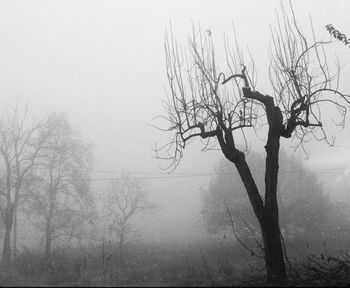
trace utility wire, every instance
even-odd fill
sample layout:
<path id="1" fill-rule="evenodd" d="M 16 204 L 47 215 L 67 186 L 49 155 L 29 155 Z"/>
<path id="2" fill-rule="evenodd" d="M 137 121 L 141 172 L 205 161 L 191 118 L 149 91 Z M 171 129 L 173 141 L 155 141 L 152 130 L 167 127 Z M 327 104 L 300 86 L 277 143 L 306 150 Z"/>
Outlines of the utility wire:
<path id="1" fill-rule="evenodd" d="M 206 177 L 210 176 L 229 175 L 236 175 L 231 172 L 223 172 L 219 173 L 211 172 L 213 173 L 207 172 L 209 173 L 199 172 L 185 172 L 180 174 L 174 175 L 176 174 L 171 175 L 159 176 L 137 176 L 132 178 L 143 180 L 153 180 L 168 179 L 185 178 Z M 327 168 L 329 169 L 309 170 L 306 171 L 316 174 L 338 174 L 342 172 L 347 170 L 347 168 Z M 118 180 L 122 178 L 122 176 L 118 176 L 114 177 L 110 177 L 102 178 L 94 177 L 90 179 L 93 181 L 105 181 Z M 288 169 L 286 170 L 280 170 L 279 172 L 280 174 L 284 173 L 303 172 L 299 169 Z M 125 173 L 126 175 L 131 174 L 142 174 L 146 175 L 151 174 L 160 175 L 155 172 L 132 172 L 130 173 Z M 118 174 L 124 174 L 120 172 L 106 171 L 103 173 Z M 266 172 L 261 170 L 259 171 L 252 171 L 252 173 L 262 174 Z"/>
<path id="2" fill-rule="evenodd" d="M 110 170 L 94 170 L 93 173 L 102 174 L 137 174 L 154 175 L 163 175 L 166 173 L 164 172 L 141 172 L 143 171 L 139 172 L 135 171 L 129 172 L 127 170 L 123 172 L 119 172 Z M 200 174 L 204 172 L 179 172 L 175 174 L 183 175 L 181 174 L 187 175 Z"/>

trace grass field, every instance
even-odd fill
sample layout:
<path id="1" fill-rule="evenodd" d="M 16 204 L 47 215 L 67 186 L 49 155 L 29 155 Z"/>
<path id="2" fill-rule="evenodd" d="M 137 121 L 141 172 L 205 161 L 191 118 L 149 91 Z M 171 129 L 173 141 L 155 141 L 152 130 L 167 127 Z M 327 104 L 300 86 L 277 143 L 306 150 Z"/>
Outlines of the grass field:
<path id="1" fill-rule="evenodd" d="M 240 245 L 219 243 L 194 244 L 164 243 L 144 243 L 134 244 L 125 247 L 122 255 L 109 243 L 87 249 L 67 250 L 55 250 L 50 261 L 45 260 L 40 254 L 25 252 L 18 256 L 11 267 L 2 267 L 0 275 L 0 286 L 120 286 L 124 287 L 133 286 L 147 286 L 151 287 L 164 286 L 176 287 L 217 286 L 231 287 L 236 286 L 266 286 L 264 279 L 264 260 L 249 255 Z M 291 279 L 287 286 L 345 286 L 350 283 L 350 260 L 346 253 L 335 257 L 325 254 L 290 259 L 289 275 Z"/>

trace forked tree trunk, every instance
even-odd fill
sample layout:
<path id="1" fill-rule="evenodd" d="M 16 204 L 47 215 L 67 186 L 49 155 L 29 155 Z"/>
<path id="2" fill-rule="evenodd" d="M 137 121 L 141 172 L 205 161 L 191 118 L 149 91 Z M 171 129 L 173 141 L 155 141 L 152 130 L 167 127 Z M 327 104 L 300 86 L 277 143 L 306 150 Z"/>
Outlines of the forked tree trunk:
<path id="1" fill-rule="evenodd" d="M 265 106 L 267 120 L 269 129 L 268 134 L 267 143 L 265 147 L 266 153 L 265 178 L 265 197 L 263 205 L 259 205 L 259 202 L 250 200 L 260 224 L 264 246 L 265 254 L 265 260 L 267 271 L 267 280 L 271 282 L 278 283 L 286 282 L 287 277 L 284 260 L 284 256 L 280 231 L 277 197 L 277 188 L 279 164 L 280 136 L 286 131 L 283 124 L 283 116 L 279 107 L 275 106 L 273 98 L 267 95 L 263 95 L 256 91 L 252 92 L 250 88 L 244 88 L 243 91 L 245 97 L 259 101 Z M 255 198 L 261 198 L 258 192 L 248 190 L 251 185 L 246 186 L 248 194 L 253 194 Z M 246 178 L 245 173 L 240 173 L 242 180 Z M 245 181 L 254 182 L 251 177 Z M 245 158 L 243 157 L 243 163 L 247 166 Z M 235 163 L 238 170 L 241 168 Z M 248 168 L 244 170 L 250 170 Z"/>
<path id="2" fill-rule="evenodd" d="M 267 281 L 275 283 L 282 283 L 287 280 L 287 276 L 285 267 L 284 258 L 280 233 L 280 229 L 278 216 L 277 193 L 278 160 L 279 143 L 272 151 L 267 152 L 265 184 L 266 184 L 265 203 L 262 200 L 257 187 L 245 158 L 244 153 L 235 151 L 235 157 L 228 158 L 235 164 L 248 194 L 252 207 L 260 225 L 264 247 L 265 257 L 265 262 L 267 270 Z"/>

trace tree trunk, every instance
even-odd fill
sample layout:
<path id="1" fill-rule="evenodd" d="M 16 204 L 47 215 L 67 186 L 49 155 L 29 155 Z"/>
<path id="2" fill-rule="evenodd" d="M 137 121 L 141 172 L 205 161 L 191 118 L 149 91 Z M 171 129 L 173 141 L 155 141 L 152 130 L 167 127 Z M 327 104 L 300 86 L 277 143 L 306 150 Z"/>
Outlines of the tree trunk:
<path id="1" fill-rule="evenodd" d="M 17 254 L 17 210 L 15 207 L 14 211 L 13 220 L 13 256 L 12 254 L 14 260 L 15 258 L 16 260 Z"/>
<path id="2" fill-rule="evenodd" d="M 45 238 L 45 254 L 44 256 L 47 261 L 50 259 L 51 253 L 51 245 L 52 239 L 51 222 L 51 218 L 49 218 L 46 223 Z"/>
<path id="3" fill-rule="evenodd" d="M 11 244 L 10 240 L 11 230 L 7 227 L 6 226 L 5 232 L 3 248 L 3 251 L 2 262 L 5 267 L 11 262 Z"/>
<path id="4" fill-rule="evenodd" d="M 278 145 L 268 154 L 266 161 L 266 173 L 265 182 L 266 186 L 265 197 L 265 206 L 262 200 L 243 153 L 236 157 L 234 163 L 238 171 L 246 189 L 252 206 L 261 228 L 262 235 L 265 252 L 265 260 L 267 271 L 267 281 L 275 283 L 282 283 L 286 281 L 287 277 L 285 268 L 284 257 L 281 240 L 278 216 L 277 191 L 278 162 L 279 141 L 273 143 Z"/>
<path id="5" fill-rule="evenodd" d="M 265 146 L 266 154 L 265 181 L 265 198 L 263 202 L 260 194 L 245 158 L 245 154 L 237 149 L 236 149 L 232 133 L 229 129 L 224 132 L 218 132 L 217 137 L 223 153 L 227 159 L 234 163 L 246 189 L 251 204 L 255 214 L 259 222 L 263 238 L 265 253 L 265 260 L 267 271 L 267 280 L 271 282 L 278 283 L 286 282 L 287 278 L 284 260 L 280 230 L 278 213 L 277 192 L 278 171 L 279 167 L 278 159 L 279 155 L 281 131 L 283 130 L 283 117 L 279 108 L 274 105 L 273 98 L 269 96 L 267 97 L 255 92 L 252 95 L 250 89 L 243 91 L 247 98 L 256 99 L 259 97 L 260 101 L 265 105 L 267 118 L 269 126 L 267 145 Z"/>
<path id="6" fill-rule="evenodd" d="M 287 280 L 287 276 L 285 267 L 283 250 L 281 241 L 279 224 L 277 219 L 269 213 L 264 214 L 263 225 L 262 223 L 261 228 L 263 239 L 265 255 L 265 260 L 267 271 L 267 281 L 274 283 L 283 283 Z"/>
<path id="7" fill-rule="evenodd" d="M 45 218 L 46 222 L 45 233 L 45 251 L 44 256 L 47 261 L 49 261 L 51 256 L 52 232 L 53 234 L 52 227 L 52 221 L 54 213 L 54 209 L 56 200 L 57 186 L 53 186 L 53 182 L 52 184 L 53 178 L 52 174 L 53 172 L 53 168 L 54 167 L 50 166 L 50 180 L 49 201 L 49 208 L 48 213 L 47 213 Z"/>
<path id="8" fill-rule="evenodd" d="M 124 227 L 122 227 L 120 235 L 119 244 L 118 251 L 119 249 L 119 260 L 122 266 L 124 263 L 124 252 L 123 254 L 124 242 L 125 232 Z"/>
<path id="9" fill-rule="evenodd" d="M 3 248 L 2 263 L 5 267 L 10 264 L 11 260 L 11 234 L 13 222 L 13 207 L 9 207 L 6 209 L 5 224 L 5 235 L 4 237 Z"/>
<path id="10" fill-rule="evenodd" d="M 267 270 L 267 275 L 268 281 L 282 283 L 287 280 L 281 236 L 279 221 L 277 194 L 278 171 L 279 167 L 279 160 L 280 138 L 278 132 L 278 126 L 270 125 L 270 129 L 267 143 L 265 147 L 266 153 L 265 182 L 265 202 L 263 218 L 261 222 L 261 227 L 265 251 L 265 259 Z"/>

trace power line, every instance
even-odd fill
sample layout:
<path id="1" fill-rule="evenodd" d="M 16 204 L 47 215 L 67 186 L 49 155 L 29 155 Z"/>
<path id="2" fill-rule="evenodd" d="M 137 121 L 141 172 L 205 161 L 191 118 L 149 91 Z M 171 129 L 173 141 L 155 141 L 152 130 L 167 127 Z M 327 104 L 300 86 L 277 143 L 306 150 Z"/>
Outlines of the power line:
<path id="1" fill-rule="evenodd" d="M 175 175 L 157 176 L 142 176 L 132 177 L 141 180 L 153 180 L 168 179 L 185 178 L 206 177 L 211 176 L 230 175 L 234 176 L 235 174 L 231 172 L 224 172 L 220 173 L 210 172 L 205 173 L 203 172 L 183 172 L 185 173 Z M 307 170 L 307 172 L 318 174 L 338 174 L 342 172 L 347 170 L 347 168 L 333 168 L 313 170 Z M 91 178 L 92 181 L 109 181 L 122 179 L 122 176 L 116 176 L 118 177 L 95 178 Z M 304 172 L 299 169 L 288 169 L 286 170 L 280 170 L 278 174 L 298 172 Z M 149 174 L 153 174 L 153 172 L 136 172 L 132 173 L 125 173 L 128 174 L 142 174 L 146 175 Z M 266 172 L 261 170 L 259 171 L 252 171 L 252 173 L 262 174 Z M 119 172 L 108 171 L 108 173 L 115 174 L 124 174 Z M 155 171 L 154 174 L 158 175 Z"/>
<path id="2" fill-rule="evenodd" d="M 164 174 L 164 172 L 138 172 L 134 171 L 132 172 L 124 171 L 126 172 L 121 172 L 109 170 L 97 170 L 93 171 L 93 173 L 104 174 L 149 174 L 151 175 L 158 174 L 156 175 L 160 174 Z M 195 172 L 194 172 L 192 173 L 197 173 Z M 190 171 L 189 173 L 191 173 Z"/>
<path id="3" fill-rule="evenodd" d="M 159 176 L 141 177 L 134 177 L 132 178 L 145 180 L 149 179 L 151 180 L 154 179 L 166 179 L 183 178 L 202 177 L 207 176 L 211 176 L 218 175 L 215 173 L 210 173 L 206 174 L 188 175 L 182 175 L 164 176 Z M 122 179 L 122 176 L 118 176 L 120 177 L 102 178 L 92 178 L 93 180 L 98 181 L 117 180 Z M 233 175 L 232 173 L 228 173 L 228 175 L 232 174 Z"/>
<path id="4" fill-rule="evenodd" d="M 152 175 L 163 175 L 167 174 L 170 175 L 169 173 L 163 172 L 135 172 L 137 171 L 130 172 L 126 171 L 122 172 L 107 170 L 96 170 L 91 173 L 102 174 L 120 174 L 133 175 L 137 174 Z M 177 172 L 176 175 L 196 175 L 204 173 L 207 173 L 205 172 Z M 210 173 L 212 172 L 207 172 Z"/>

